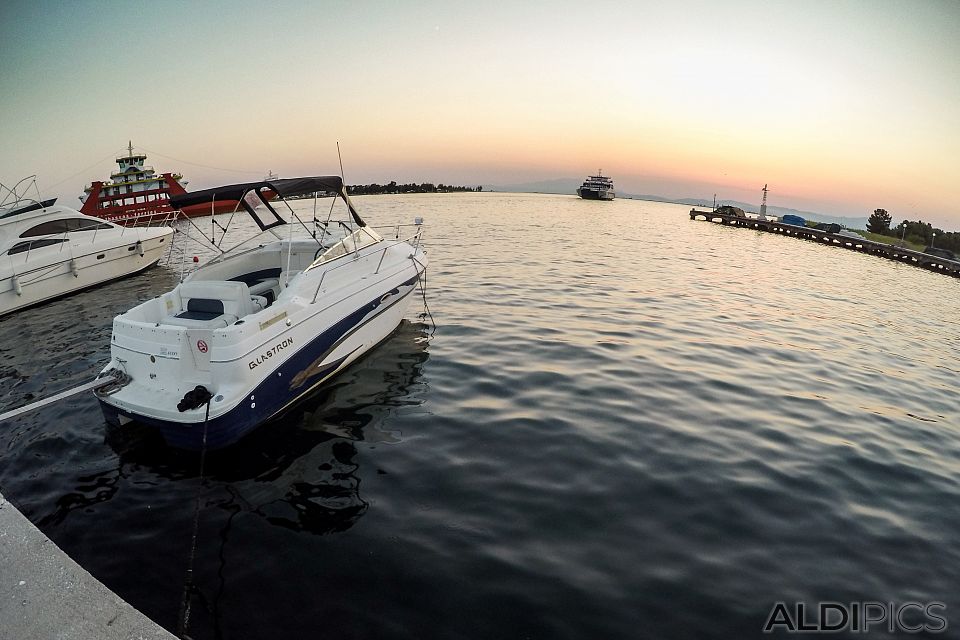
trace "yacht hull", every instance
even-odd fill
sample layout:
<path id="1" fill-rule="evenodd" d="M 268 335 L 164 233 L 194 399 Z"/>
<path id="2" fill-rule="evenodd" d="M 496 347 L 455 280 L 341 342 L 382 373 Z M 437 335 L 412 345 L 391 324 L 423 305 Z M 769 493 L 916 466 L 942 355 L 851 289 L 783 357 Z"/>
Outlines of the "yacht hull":
<path id="1" fill-rule="evenodd" d="M 144 239 L 139 243 L 135 239 L 130 242 L 115 246 L 97 248 L 85 254 L 78 254 L 75 258 L 57 259 L 34 263 L 24 270 L 0 270 L 0 316 L 69 295 L 114 280 L 138 273 L 156 264 L 168 247 L 172 231 L 165 234 Z M 138 251 L 142 247 L 143 255 Z"/>

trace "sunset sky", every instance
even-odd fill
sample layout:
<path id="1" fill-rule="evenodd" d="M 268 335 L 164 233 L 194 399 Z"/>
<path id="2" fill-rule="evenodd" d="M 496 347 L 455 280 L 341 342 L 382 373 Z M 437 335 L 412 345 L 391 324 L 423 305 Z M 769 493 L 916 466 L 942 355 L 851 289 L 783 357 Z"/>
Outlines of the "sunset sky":
<path id="1" fill-rule="evenodd" d="M 338 173 L 336 141 L 340 140 L 347 182 L 427 181 L 460 184 L 506 184 L 558 178 L 580 178 L 600 168 L 615 179 L 619 192 L 759 201 L 762 185 L 770 183 L 770 204 L 839 215 L 864 216 L 882 206 L 897 220 L 921 218 L 949 230 L 960 230 L 960 2 L 939 0 L 654 2 L 291 2 L 22 2 L 0 1 L 0 183 L 37 173 L 41 192 L 74 207 L 88 182 L 106 177 L 129 139 L 158 171 L 182 171 L 193 189 L 263 177 L 269 169 L 282 176 Z"/>

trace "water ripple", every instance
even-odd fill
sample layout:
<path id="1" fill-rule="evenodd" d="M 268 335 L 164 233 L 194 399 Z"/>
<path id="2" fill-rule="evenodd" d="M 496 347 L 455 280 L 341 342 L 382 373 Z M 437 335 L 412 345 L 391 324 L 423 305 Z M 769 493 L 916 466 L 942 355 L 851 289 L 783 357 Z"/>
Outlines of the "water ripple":
<path id="1" fill-rule="evenodd" d="M 195 638 L 343 637 L 348 638 L 756 638 L 775 601 L 941 601 L 957 611 L 960 514 L 960 365 L 960 281 L 877 258 L 797 240 L 688 220 L 684 207 L 637 201 L 589 203 L 573 197 L 499 194 L 358 197 L 374 224 L 427 217 L 426 247 L 431 257 L 428 297 L 437 328 L 432 334 L 414 310 L 398 332 L 293 415 L 210 459 L 210 476 L 199 486 L 196 456 L 168 450 L 147 430 L 107 430 L 92 399 L 83 396 L 6 424 L 0 434 L 0 489 L 64 548 L 120 594 L 171 630 L 175 625 L 195 496 L 203 503 L 196 574 L 202 599 L 191 634 Z M 0 398 L 9 406 L 82 382 L 107 361 L 112 315 L 176 282 L 176 271 L 159 270 L 0 320 Z"/>

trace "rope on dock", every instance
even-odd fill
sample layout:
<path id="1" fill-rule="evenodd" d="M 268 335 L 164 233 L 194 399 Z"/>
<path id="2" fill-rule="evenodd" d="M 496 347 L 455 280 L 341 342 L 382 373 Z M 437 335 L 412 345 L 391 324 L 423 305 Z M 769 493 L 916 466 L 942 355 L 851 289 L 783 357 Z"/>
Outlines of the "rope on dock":
<path id="1" fill-rule="evenodd" d="M 113 375 L 113 370 L 110 373 L 94 380 L 74 388 L 34 402 L 19 408 L 0 414 L 0 422 L 4 422 L 10 420 L 30 411 L 38 409 L 71 396 L 93 389 L 97 389 L 118 382 L 118 378 Z"/>
<path id="2" fill-rule="evenodd" d="M 212 396 L 204 387 L 198 386 L 196 390 L 202 389 L 202 394 L 193 398 L 200 399 L 206 404 L 199 469 L 199 482 L 196 496 L 191 540 L 188 564 L 182 593 L 177 636 L 182 640 L 192 640 L 188 634 L 192 604 L 192 595 L 197 589 L 194 579 L 194 566 L 198 542 L 199 524 L 201 509 L 201 496 L 206 485 L 205 474 L 205 461 L 207 450 L 207 444 L 210 403 Z"/>

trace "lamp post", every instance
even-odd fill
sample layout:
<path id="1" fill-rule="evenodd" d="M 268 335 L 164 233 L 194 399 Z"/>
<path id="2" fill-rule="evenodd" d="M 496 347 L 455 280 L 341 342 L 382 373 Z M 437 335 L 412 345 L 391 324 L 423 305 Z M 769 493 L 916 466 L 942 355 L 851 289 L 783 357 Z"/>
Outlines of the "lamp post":
<path id="1" fill-rule="evenodd" d="M 906 221 L 905 219 L 902 223 L 903 230 L 901 242 L 901 247 L 905 247 L 905 239 L 906 225 Z"/>
<path id="2" fill-rule="evenodd" d="M 931 245 L 930 245 L 932 249 L 934 247 L 934 243 L 936 235 L 935 233 L 932 233 Z"/>

